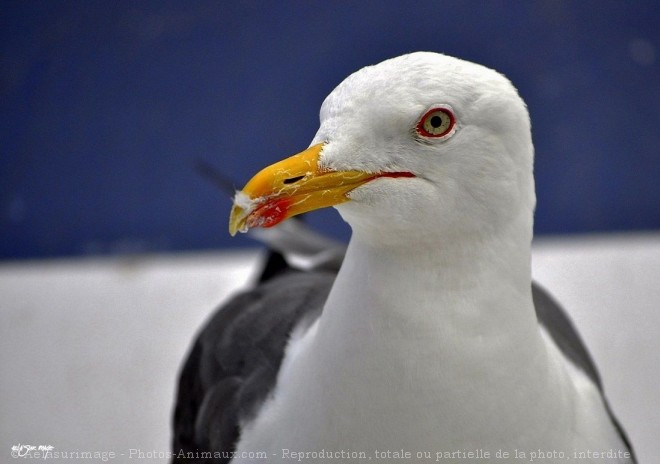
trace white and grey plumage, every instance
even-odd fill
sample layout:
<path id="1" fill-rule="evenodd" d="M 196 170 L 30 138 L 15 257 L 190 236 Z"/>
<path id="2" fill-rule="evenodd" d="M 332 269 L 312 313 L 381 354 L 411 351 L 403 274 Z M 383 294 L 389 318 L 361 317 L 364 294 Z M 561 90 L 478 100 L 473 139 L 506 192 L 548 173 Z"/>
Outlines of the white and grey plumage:
<path id="1" fill-rule="evenodd" d="M 265 451 L 271 460 L 282 460 L 282 449 L 310 452 L 351 450 L 372 456 L 375 450 L 444 451 L 487 450 L 495 463 L 497 451 L 522 451 L 552 450 L 573 458 L 613 450 L 619 457 L 608 462 L 633 462 L 630 447 L 608 409 L 596 370 L 567 318 L 545 293 L 532 285 L 530 255 L 534 207 L 533 150 L 528 113 L 516 90 L 504 76 L 479 65 L 435 53 L 412 53 L 360 70 L 343 81 L 323 102 L 320 127 L 308 151 L 261 171 L 237 196 L 231 222 L 232 231 L 272 225 L 292 215 L 333 204 L 354 231 L 338 274 L 325 270 L 276 272 L 250 291 L 240 295 L 218 312 L 197 340 L 182 374 L 175 420 L 174 449 L 236 451 L 234 462 L 248 462 L 245 452 Z"/>

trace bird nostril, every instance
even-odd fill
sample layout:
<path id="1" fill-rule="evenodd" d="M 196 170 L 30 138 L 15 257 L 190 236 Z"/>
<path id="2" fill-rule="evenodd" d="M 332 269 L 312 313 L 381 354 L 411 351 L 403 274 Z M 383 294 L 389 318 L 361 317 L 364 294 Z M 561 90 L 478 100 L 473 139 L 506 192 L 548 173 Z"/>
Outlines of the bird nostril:
<path id="1" fill-rule="evenodd" d="M 305 177 L 302 175 L 300 176 L 294 177 L 286 179 L 282 182 L 285 184 L 291 184 L 297 182 Z"/>

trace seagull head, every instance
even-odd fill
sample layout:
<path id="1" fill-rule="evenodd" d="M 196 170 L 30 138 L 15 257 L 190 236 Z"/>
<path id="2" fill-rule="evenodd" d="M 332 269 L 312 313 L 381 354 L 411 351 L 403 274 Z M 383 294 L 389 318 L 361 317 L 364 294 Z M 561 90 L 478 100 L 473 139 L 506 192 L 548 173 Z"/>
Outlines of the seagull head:
<path id="1" fill-rule="evenodd" d="M 325 99 L 320 112 L 320 127 L 308 149 L 263 169 L 236 194 L 230 218 L 230 234 L 254 227 L 271 227 L 292 216 L 323 207 L 335 206 L 357 236 L 366 235 L 371 242 L 397 245 L 403 241 L 437 241 L 438 236 L 452 238 L 494 233 L 515 224 L 531 231 L 534 204 L 533 149 L 528 111 L 513 85 L 502 75 L 483 66 L 437 53 L 418 52 L 391 59 L 362 69 L 349 76 Z"/>

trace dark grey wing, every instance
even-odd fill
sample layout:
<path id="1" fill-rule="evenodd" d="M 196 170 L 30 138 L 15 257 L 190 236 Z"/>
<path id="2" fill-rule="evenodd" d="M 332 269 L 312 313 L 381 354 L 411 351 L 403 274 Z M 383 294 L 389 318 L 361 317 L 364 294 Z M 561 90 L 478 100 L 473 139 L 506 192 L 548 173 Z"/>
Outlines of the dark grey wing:
<path id="1" fill-rule="evenodd" d="M 538 320 L 545 328 L 565 357 L 587 375 L 598 388 L 602 396 L 603 392 L 601 379 L 594 362 L 569 318 L 556 301 L 548 293 L 533 281 L 532 288 L 533 299 Z M 612 412 L 607 399 L 603 396 L 603 399 L 609 415 L 620 435 L 632 455 L 632 462 L 636 462 L 633 449 L 626 433 Z"/>
<path id="2" fill-rule="evenodd" d="M 540 324 L 544 326 L 564 356 L 585 373 L 598 388 L 602 393 L 602 385 L 600 377 L 596 367 L 590 355 L 579 336 L 571 321 L 556 301 L 550 296 L 548 292 L 541 288 L 537 283 L 532 282 L 532 294 L 537 316 Z"/>
<path id="3" fill-rule="evenodd" d="M 266 265 L 261 282 L 254 288 L 236 296 L 213 315 L 196 340 L 181 371 L 174 415 L 173 462 L 229 462 L 239 436 L 239 424 L 253 417 L 274 386 L 288 340 L 293 329 L 303 320 L 312 320 L 319 315 L 336 276 L 334 272 L 319 271 L 297 272 L 280 262 L 278 254 L 272 254 Z M 203 451 L 222 453 L 220 458 L 207 459 L 202 456 Z M 197 459 L 178 460 L 177 455 L 192 452 Z"/>

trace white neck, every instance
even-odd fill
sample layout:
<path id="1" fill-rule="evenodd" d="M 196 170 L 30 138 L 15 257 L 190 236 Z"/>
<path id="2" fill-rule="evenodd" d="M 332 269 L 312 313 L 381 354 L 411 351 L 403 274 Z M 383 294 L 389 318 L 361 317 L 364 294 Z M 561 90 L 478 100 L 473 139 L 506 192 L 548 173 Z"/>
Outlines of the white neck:
<path id="1" fill-rule="evenodd" d="M 309 449 L 392 449 L 396 447 L 427 449 L 472 447 L 477 441 L 483 448 L 550 446 L 563 447 L 565 443 L 553 440 L 552 431 L 564 431 L 571 418 L 569 398 L 561 372 L 549 358 L 538 329 L 531 297 L 530 256 L 529 241 L 520 242 L 520 237 L 483 237 L 460 248 L 430 247 L 373 247 L 354 234 L 341 270 L 320 319 L 303 337 L 293 342 L 279 376 L 279 385 L 287 386 L 276 390 L 267 413 L 252 427 L 260 432 L 245 431 L 243 446 Z"/>
<path id="2" fill-rule="evenodd" d="M 530 240 L 521 242 L 519 237 L 480 236 L 456 246 L 447 247 L 443 241 L 434 245 L 420 246 L 416 243 L 410 246 L 384 247 L 372 246 L 355 234 L 349 246 L 344 263 L 328 300 L 321 319 L 319 332 L 330 338 L 339 336 L 359 339 L 368 334 L 376 338 L 370 342 L 389 344 L 397 348 L 406 339 L 419 343 L 420 337 L 431 337 L 433 350 L 455 352 L 457 344 L 470 346 L 474 338 L 500 340 L 506 344 L 526 343 L 538 338 L 538 328 L 531 297 Z M 380 324 L 378 331 L 367 331 L 366 327 L 375 327 Z M 403 340 L 391 340 L 400 336 Z"/>
<path id="3" fill-rule="evenodd" d="M 360 401 L 348 401 L 347 408 L 363 407 L 372 399 L 374 417 L 390 406 L 393 418 L 413 424 L 416 436 L 406 438 L 437 443 L 439 434 L 455 445 L 475 435 L 465 435 L 466 430 L 498 440 L 534 434 L 529 440 L 543 437 L 542 445 L 551 442 L 545 430 L 552 430 L 557 424 L 545 418 L 566 419 L 556 409 L 566 404 L 565 391 L 560 387 L 562 372 L 553 368 L 540 334 L 531 295 L 530 246 L 518 237 L 481 237 L 458 248 L 445 248 L 442 242 L 438 246 L 383 248 L 373 247 L 354 235 L 341 270 L 319 321 L 313 348 L 317 351 L 318 375 L 335 383 L 343 376 L 341 392 L 351 391 L 355 397 L 364 396 Z M 427 424 L 428 438 L 420 433 L 419 420 L 428 411 L 434 411 Z M 522 430 L 520 424 L 535 423 L 523 417 L 538 415 L 539 430 Z M 506 432 L 500 437 L 492 435 L 493 423 L 499 423 Z M 483 445 L 500 447 L 508 444 L 501 441 Z M 511 398 L 501 398 L 502 392 L 511 392 Z M 392 405 L 391 398 L 398 398 L 402 403 Z M 405 432 L 392 430 L 392 434 L 400 436 Z M 378 440 L 381 429 L 371 439 Z"/>

